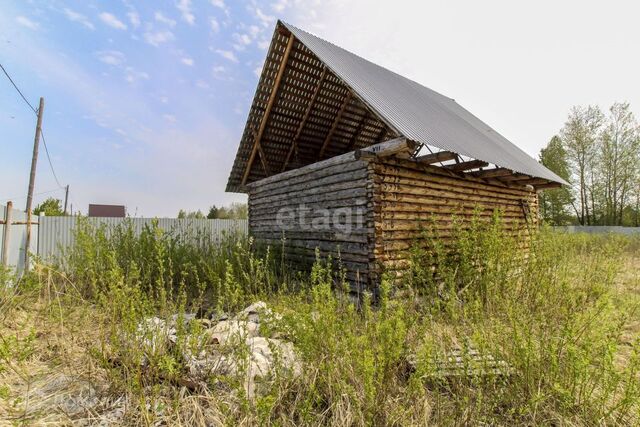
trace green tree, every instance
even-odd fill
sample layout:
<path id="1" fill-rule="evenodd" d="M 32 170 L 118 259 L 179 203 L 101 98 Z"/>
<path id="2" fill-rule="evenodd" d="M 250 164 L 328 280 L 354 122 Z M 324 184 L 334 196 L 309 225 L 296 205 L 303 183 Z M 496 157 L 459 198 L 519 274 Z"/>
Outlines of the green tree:
<path id="1" fill-rule="evenodd" d="M 212 219 L 248 219 L 248 207 L 246 203 L 235 202 L 230 205 L 226 207 L 225 206 L 217 207 L 214 204 L 210 209 L 207 218 Z"/>
<path id="2" fill-rule="evenodd" d="M 66 214 L 62 211 L 61 200 L 50 197 L 36 206 L 33 212 L 34 215 L 38 215 L 43 214 L 46 216 L 62 216 Z"/>
<path id="3" fill-rule="evenodd" d="M 597 205 L 595 196 L 598 192 L 597 172 L 598 147 L 599 137 L 604 121 L 604 116 L 599 107 L 595 106 L 582 107 L 576 106 L 571 109 L 568 119 L 560 133 L 563 147 L 567 154 L 567 160 L 575 177 L 574 183 L 578 194 L 577 201 L 576 214 L 581 225 L 591 225 L 595 223 Z"/>
<path id="4" fill-rule="evenodd" d="M 206 218 L 204 214 L 199 210 L 195 211 L 186 211 L 181 209 L 178 213 L 177 218 L 180 219 L 187 219 L 185 218 L 194 219 L 202 219 Z"/>
<path id="5" fill-rule="evenodd" d="M 215 205 L 212 205 L 210 208 L 208 213 L 207 216 L 208 219 L 214 219 L 218 218 L 219 210 Z"/>
<path id="6" fill-rule="evenodd" d="M 562 188 L 546 190 L 540 194 L 540 202 L 541 214 L 544 221 L 552 225 L 565 225 L 571 223 L 572 216 L 569 210 L 573 201 L 570 188 L 562 187 Z M 567 159 L 567 154 L 562 144 L 562 139 L 558 136 L 554 136 L 540 153 L 540 162 L 546 167 L 562 178 L 569 182 L 571 177 L 570 168 Z"/>

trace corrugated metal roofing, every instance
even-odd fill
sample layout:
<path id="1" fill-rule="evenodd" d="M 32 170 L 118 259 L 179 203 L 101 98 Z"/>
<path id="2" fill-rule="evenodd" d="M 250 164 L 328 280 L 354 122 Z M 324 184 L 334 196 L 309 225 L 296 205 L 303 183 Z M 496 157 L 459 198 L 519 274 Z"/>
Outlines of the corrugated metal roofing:
<path id="1" fill-rule="evenodd" d="M 400 75 L 364 59 L 337 46 L 291 25 L 283 22 L 287 29 L 323 62 L 369 106 L 402 135 L 412 140 L 487 162 L 525 174 L 565 184 L 564 180 L 532 158 L 519 148 L 461 106 L 453 100 Z"/>

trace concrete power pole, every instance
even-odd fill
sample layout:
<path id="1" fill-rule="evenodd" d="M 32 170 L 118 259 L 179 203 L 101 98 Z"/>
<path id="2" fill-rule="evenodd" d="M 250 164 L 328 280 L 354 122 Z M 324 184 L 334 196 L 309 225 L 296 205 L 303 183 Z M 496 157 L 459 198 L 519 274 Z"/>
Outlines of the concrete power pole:
<path id="1" fill-rule="evenodd" d="M 69 189 L 69 185 L 66 185 L 65 194 L 64 207 L 64 211 L 63 211 L 66 216 L 67 213 L 67 207 L 68 197 Z"/>
<path id="2" fill-rule="evenodd" d="M 37 123 L 34 141 L 33 153 L 30 174 L 26 208 L 27 217 L 26 232 L 26 240 L 24 256 L 24 270 L 26 273 L 29 269 L 29 250 L 31 238 L 32 206 L 34 188 L 39 144 L 44 106 L 44 98 L 40 97 L 39 107 L 37 111 Z"/>

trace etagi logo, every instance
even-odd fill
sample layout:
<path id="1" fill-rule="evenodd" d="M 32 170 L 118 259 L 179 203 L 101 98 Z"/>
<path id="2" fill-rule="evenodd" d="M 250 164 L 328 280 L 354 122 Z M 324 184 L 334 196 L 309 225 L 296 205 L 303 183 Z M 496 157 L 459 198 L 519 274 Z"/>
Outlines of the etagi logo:
<path id="1" fill-rule="evenodd" d="M 314 209 L 310 208 L 304 204 L 300 204 L 296 207 L 290 207 L 280 208 L 276 215 L 277 224 L 280 230 L 325 231 L 337 231 L 344 234 L 349 234 L 355 229 L 359 229 L 364 227 L 365 206 L 367 200 L 357 200 L 353 207 L 325 208 L 318 208 Z"/>

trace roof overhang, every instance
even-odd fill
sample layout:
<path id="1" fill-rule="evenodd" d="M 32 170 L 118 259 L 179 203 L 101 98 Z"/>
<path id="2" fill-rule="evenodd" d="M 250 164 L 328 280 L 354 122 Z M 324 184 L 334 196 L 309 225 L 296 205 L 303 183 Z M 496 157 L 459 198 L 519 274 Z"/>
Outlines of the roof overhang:
<path id="1" fill-rule="evenodd" d="M 540 164 L 452 100 L 299 29 L 278 20 L 270 45 L 227 186 L 227 191 L 247 192 L 247 184 L 280 173 L 401 136 L 418 144 L 422 149 L 413 153 L 416 160 L 503 185 L 531 185 L 537 189 L 558 187 L 566 182 Z"/>

